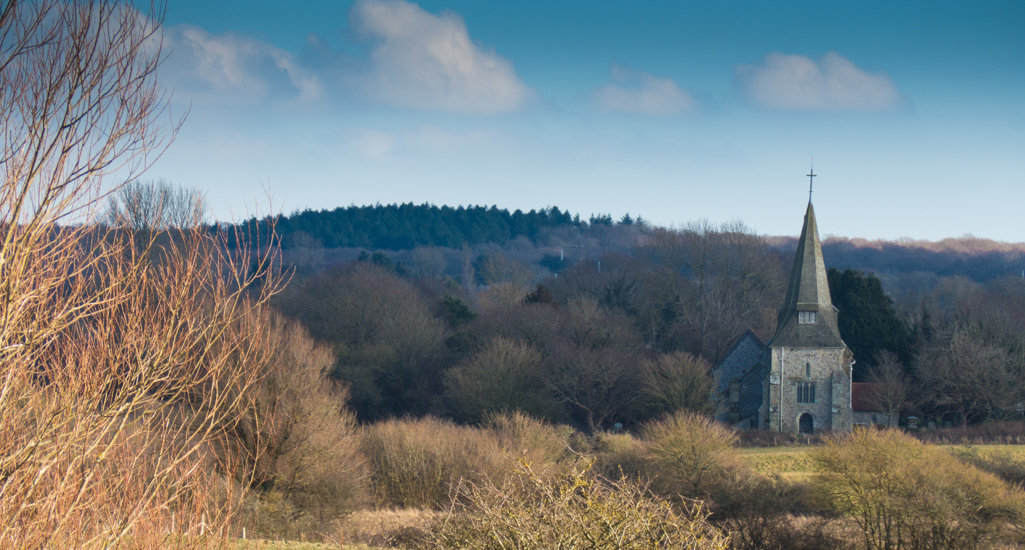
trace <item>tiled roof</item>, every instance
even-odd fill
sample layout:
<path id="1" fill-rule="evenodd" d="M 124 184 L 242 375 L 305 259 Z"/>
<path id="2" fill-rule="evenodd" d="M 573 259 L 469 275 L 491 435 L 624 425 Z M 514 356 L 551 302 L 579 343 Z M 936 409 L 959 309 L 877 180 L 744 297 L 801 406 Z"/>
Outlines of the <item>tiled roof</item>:
<path id="1" fill-rule="evenodd" d="M 880 412 L 880 408 L 876 398 L 883 389 L 882 384 L 870 383 L 852 383 L 851 395 L 852 407 L 853 411 L 866 412 Z"/>

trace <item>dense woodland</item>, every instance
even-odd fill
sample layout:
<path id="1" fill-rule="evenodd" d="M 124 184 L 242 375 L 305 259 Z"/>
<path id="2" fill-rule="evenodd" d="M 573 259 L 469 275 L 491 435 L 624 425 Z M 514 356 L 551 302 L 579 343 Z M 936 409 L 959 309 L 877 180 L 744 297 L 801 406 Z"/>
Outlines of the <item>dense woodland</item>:
<path id="1" fill-rule="evenodd" d="M 579 216 L 572 216 L 556 207 L 545 208 L 525 213 L 519 210 L 512 212 L 492 206 L 451 207 L 407 204 L 339 207 L 333 210 L 295 212 L 291 215 L 270 220 L 251 220 L 246 224 L 254 228 L 272 223 L 277 234 L 283 237 L 285 247 L 294 246 L 288 236 L 298 232 L 304 233 L 327 247 L 363 247 L 373 249 L 410 249 L 420 246 L 437 246 L 457 248 L 464 244 L 501 243 L 521 236 L 533 241 L 538 239 L 544 231 L 557 228 L 578 228 L 583 225 Z M 611 223 L 611 219 L 592 216 L 591 223 Z"/>
<path id="2" fill-rule="evenodd" d="M 738 222 L 718 226 L 699 221 L 679 228 L 652 227 L 629 217 L 617 223 L 605 214 L 584 222 L 556 208 L 513 214 L 493 208 L 460 209 L 405 205 L 339 209 L 319 214 L 323 222 L 346 214 L 375 220 L 366 231 L 396 239 L 411 235 L 412 222 L 392 217 L 403 211 L 448 227 L 439 220 L 557 220 L 527 232 L 502 226 L 501 240 L 462 244 L 461 249 L 431 245 L 405 250 L 347 249 L 348 256 L 333 253 L 293 221 L 298 216 L 313 231 L 315 213 L 306 212 L 281 219 L 285 266 L 293 270 L 292 284 L 273 301 L 283 313 L 300 320 L 316 339 L 330 343 L 338 356 L 331 374 L 349 385 L 357 416 L 366 421 L 395 416 L 434 414 L 474 423 L 495 412 L 519 410 L 591 431 L 619 423 L 628 427 L 680 408 L 708 411 L 708 371 L 748 327 L 766 342 L 771 337 L 792 259 L 793 239 L 760 237 Z M 899 388 L 899 409 L 944 423 L 976 422 L 1020 416 L 1025 387 L 1019 380 L 1025 361 L 1025 281 L 1015 274 L 1025 248 L 967 238 L 943 243 L 871 243 L 834 239 L 823 244 L 827 264 L 830 286 L 842 334 L 857 359 L 855 381 L 882 381 Z M 420 227 L 412 233 L 429 236 L 434 230 Z"/>

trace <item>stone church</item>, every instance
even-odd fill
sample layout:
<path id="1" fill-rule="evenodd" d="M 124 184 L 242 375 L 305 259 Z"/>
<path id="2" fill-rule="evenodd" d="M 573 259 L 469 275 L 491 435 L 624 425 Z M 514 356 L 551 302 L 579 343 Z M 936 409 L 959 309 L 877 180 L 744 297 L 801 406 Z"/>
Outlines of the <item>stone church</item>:
<path id="1" fill-rule="evenodd" d="M 837 309 L 832 305 L 813 206 L 809 200 L 784 303 L 779 310 L 776 331 L 768 343 L 764 343 L 750 330 L 740 337 L 712 372 L 715 378 L 716 417 L 740 429 L 761 429 L 787 433 L 810 434 L 829 431 L 850 431 L 852 427 L 852 379 L 853 355 L 840 336 L 837 323 Z"/>

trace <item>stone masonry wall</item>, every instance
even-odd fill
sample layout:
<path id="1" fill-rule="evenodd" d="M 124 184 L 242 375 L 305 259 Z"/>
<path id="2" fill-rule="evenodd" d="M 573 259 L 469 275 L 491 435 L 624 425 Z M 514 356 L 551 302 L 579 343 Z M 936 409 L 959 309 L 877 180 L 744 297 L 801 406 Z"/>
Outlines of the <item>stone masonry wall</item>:
<path id="1" fill-rule="evenodd" d="M 715 366 L 713 373 L 716 385 L 715 394 L 715 417 L 723 422 L 732 423 L 736 420 L 750 416 L 752 410 L 756 413 L 761 396 L 760 388 L 752 395 L 748 387 L 749 383 L 742 386 L 739 402 L 731 404 L 729 400 L 729 390 L 731 381 L 743 378 L 753 369 L 758 368 L 764 347 L 753 335 L 746 333 L 737 343 L 728 356 Z"/>
<path id="2" fill-rule="evenodd" d="M 896 414 L 891 418 L 884 412 L 860 411 L 854 411 L 853 416 L 853 424 L 861 426 L 870 426 L 874 425 L 883 426 L 897 426 L 897 421 Z"/>
<path id="3" fill-rule="evenodd" d="M 814 419 L 814 432 L 833 431 L 850 431 L 853 422 L 850 399 L 850 386 L 848 359 L 844 349 L 826 348 L 771 348 L 771 368 L 765 388 L 769 405 L 768 409 L 762 416 L 762 428 L 785 433 L 799 433 L 798 419 L 803 413 L 810 413 Z M 811 403 L 798 403 L 798 383 L 815 383 L 815 401 Z M 805 368 L 810 365 L 810 377 Z"/>

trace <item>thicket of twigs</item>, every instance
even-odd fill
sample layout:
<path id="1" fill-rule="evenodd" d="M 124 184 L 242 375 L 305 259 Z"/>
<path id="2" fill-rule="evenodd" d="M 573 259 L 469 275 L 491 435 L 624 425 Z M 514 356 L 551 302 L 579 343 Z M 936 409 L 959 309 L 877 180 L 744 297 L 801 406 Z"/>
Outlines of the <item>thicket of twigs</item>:
<path id="1" fill-rule="evenodd" d="M 614 481 L 590 475 L 587 467 L 575 468 L 557 476 L 543 476 L 533 471 L 528 462 L 522 462 L 516 472 L 501 487 L 490 482 L 479 485 L 463 485 L 458 490 L 468 504 L 465 512 L 452 514 L 410 545 L 415 548 L 430 549 L 476 548 L 485 549 L 521 548 L 525 550 L 573 547 L 632 550 L 684 549 L 689 550 L 726 550 L 730 538 L 707 521 L 707 515 L 696 502 L 682 509 L 653 494 L 641 482 L 625 479 Z"/>
<path id="2" fill-rule="evenodd" d="M 171 227 L 156 222 L 140 228 L 117 216 L 107 226 L 91 223 L 102 211 L 113 177 L 130 181 L 160 152 L 178 126 L 158 127 L 157 120 L 169 114 L 154 75 L 161 58 L 159 22 L 115 1 L 44 1 L 29 3 L 13 1 L 0 3 L 0 119 L 3 123 L 0 194 L 0 531 L 0 548 L 202 548 L 227 535 L 253 477 L 252 456 L 229 444 L 232 432 L 251 408 L 266 364 L 266 331 L 252 322 L 280 282 L 267 270 L 267 258 L 226 250 L 224 234 L 212 233 L 193 222 Z M 170 205 L 151 204 L 157 213 Z"/>

